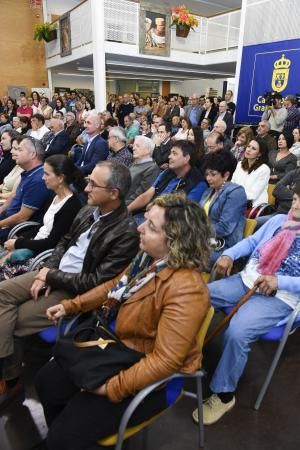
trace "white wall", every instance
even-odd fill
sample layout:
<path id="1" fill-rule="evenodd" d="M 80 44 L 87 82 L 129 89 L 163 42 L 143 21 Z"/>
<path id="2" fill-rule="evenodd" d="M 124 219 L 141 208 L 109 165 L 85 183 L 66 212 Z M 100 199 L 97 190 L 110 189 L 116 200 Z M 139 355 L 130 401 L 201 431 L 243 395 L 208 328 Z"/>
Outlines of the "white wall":
<path id="1" fill-rule="evenodd" d="M 53 87 L 68 87 L 71 89 L 79 88 L 85 89 L 89 89 L 93 90 L 94 86 L 93 85 L 93 76 L 84 77 L 74 76 L 70 76 L 54 74 L 52 76 L 52 83 Z"/>
<path id="2" fill-rule="evenodd" d="M 217 89 L 218 91 L 218 95 L 222 95 L 223 83 L 227 79 L 200 79 L 196 80 L 187 80 L 180 82 L 175 81 L 170 83 L 170 93 L 176 93 L 180 94 L 184 96 L 189 96 L 195 93 L 201 95 L 205 95 L 210 88 Z"/>

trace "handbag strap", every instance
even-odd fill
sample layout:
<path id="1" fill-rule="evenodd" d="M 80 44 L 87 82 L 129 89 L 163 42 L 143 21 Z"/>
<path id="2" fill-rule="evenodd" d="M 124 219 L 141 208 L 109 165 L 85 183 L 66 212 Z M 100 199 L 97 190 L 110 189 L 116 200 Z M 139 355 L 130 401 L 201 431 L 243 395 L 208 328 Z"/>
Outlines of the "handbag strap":
<path id="1" fill-rule="evenodd" d="M 81 348 L 85 348 L 90 347 L 97 346 L 103 350 L 107 347 L 108 344 L 113 343 L 118 343 L 114 340 L 107 340 L 100 337 L 98 340 L 91 341 L 79 342 L 73 341 L 74 345 L 77 347 Z"/>

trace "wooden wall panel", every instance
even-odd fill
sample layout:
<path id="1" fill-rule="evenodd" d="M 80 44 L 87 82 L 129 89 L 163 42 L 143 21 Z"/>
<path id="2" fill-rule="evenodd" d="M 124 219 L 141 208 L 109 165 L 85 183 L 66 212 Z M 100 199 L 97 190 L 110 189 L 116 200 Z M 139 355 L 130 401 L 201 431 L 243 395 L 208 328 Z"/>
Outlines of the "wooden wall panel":
<path id="1" fill-rule="evenodd" d="M 48 86 L 47 72 L 45 62 L 44 42 L 33 41 L 33 32 L 34 24 L 42 21 L 42 10 L 35 10 L 31 9 L 29 0 L 1 0 L 0 16 L 1 20 L 0 57 L 0 96 L 6 95 L 8 85 L 21 85 L 27 87 L 28 93 L 31 92 L 31 87 L 39 87 Z M 35 17 L 35 11 L 38 11 L 40 18 Z"/>
<path id="2" fill-rule="evenodd" d="M 162 84 L 162 95 L 164 96 L 168 96 L 170 93 L 170 81 L 163 81 Z"/>

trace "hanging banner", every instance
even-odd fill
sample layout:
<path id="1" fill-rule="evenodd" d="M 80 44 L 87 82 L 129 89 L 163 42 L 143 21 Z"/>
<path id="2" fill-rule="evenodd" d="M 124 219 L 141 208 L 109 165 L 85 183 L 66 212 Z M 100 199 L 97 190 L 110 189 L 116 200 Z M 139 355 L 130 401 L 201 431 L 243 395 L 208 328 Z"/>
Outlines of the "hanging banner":
<path id="1" fill-rule="evenodd" d="M 258 123 L 265 109 L 265 103 L 264 94 L 267 92 L 278 92 L 283 96 L 300 94 L 300 39 L 277 42 L 243 47 L 240 76 L 237 100 L 236 123 Z"/>

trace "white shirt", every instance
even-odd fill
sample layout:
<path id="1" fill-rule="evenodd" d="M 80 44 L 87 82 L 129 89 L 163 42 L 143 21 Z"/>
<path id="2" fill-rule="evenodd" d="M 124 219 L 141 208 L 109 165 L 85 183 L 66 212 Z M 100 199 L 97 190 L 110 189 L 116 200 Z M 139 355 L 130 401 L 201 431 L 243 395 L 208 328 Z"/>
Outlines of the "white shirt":
<path id="1" fill-rule="evenodd" d="M 244 284 L 250 289 L 252 288 L 254 283 L 261 274 L 257 270 L 258 264 L 258 260 L 255 258 L 250 258 L 250 259 L 246 266 L 240 275 Z M 289 291 L 283 290 L 278 289 L 276 293 L 276 297 L 282 301 L 287 304 L 293 309 L 296 307 L 299 302 L 299 294 L 296 294 Z"/>
<path id="2" fill-rule="evenodd" d="M 34 138 L 39 140 L 42 139 L 43 136 L 50 131 L 44 124 L 42 127 L 41 127 L 37 130 L 32 130 L 30 134 L 30 136 Z"/>
<path id="3" fill-rule="evenodd" d="M 43 219 L 43 224 L 34 238 L 34 240 L 37 240 L 44 239 L 48 238 L 51 232 L 53 227 L 54 217 L 57 212 L 61 209 L 66 202 L 73 194 L 70 194 L 63 199 L 59 202 L 58 203 L 54 203 L 57 197 L 54 198 L 50 206 L 46 212 Z"/>
<path id="4" fill-rule="evenodd" d="M 255 207 L 264 203 L 268 203 L 268 186 L 270 175 L 270 168 L 265 164 L 263 164 L 249 174 L 249 173 L 243 170 L 242 165 L 241 167 L 242 162 L 240 161 L 237 165 L 235 172 L 233 174 L 231 181 L 240 185 L 244 187 L 246 194 L 248 200 L 252 200 L 254 208 Z"/>

